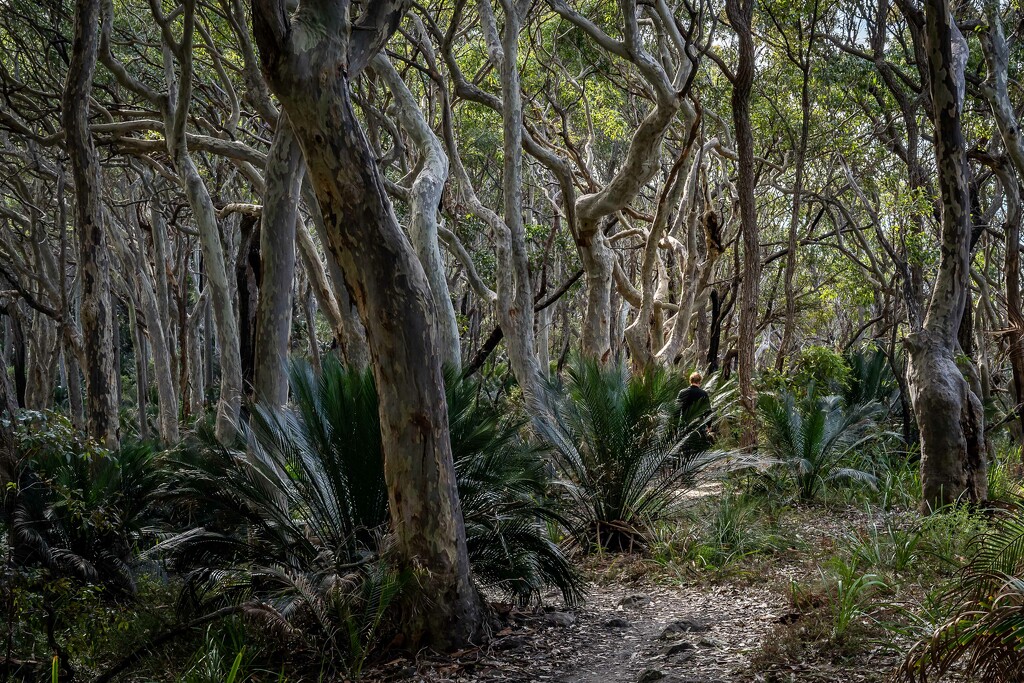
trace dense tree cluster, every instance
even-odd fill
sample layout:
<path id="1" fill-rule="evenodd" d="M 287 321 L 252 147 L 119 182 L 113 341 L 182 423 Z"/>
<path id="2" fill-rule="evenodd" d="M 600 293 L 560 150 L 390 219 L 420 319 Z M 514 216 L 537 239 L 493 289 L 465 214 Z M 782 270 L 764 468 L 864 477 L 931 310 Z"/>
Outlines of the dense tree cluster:
<path id="1" fill-rule="evenodd" d="M 59 408 L 103 447 L 113 448 L 129 434 L 171 445 L 208 412 L 215 413 L 216 437 L 227 445 L 246 429 L 251 403 L 281 407 L 289 401 L 288 360 L 299 354 L 319 368 L 334 354 L 351 370 L 371 369 L 376 388 L 390 521 L 398 556 L 422 569 L 439 608 L 419 614 L 421 631 L 454 643 L 475 637 L 484 618 L 471 577 L 443 380 L 445 368 L 497 378 L 541 433 L 563 447 L 568 435 L 550 382 L 576 353 L 598 366 L 736 375 L 742 409 L 753 416 L 764 376 L 796 372 L 808 347 L 880 348 L 901 392 L 904 442 L 920 446 L 924 509 L 986 497 L 990 431 L 1024 428 L 1024 349 L 1019 257 L 1024 146 L 1021 136 L 1021 9 L 1018 2 L 927 0 L 500 0 L 377 1 L 287 0 L 0 0 L 0 413 Z M 744 418 L 736 436 L 739 449 L 758 448 L 757 420 Z M 17 456 L 5 431 L 0 485 L 13 480 Z"/>

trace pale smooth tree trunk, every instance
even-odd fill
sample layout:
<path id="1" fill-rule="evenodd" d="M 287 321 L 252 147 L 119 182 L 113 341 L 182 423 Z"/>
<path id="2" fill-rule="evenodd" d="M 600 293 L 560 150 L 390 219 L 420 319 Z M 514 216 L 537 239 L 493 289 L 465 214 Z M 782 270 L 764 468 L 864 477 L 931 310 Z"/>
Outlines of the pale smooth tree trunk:
<path id="1" fill-rule="evenodd" d="M 984 440 L 984 420 L 981 402 L 969 386 L 955 359 L 957 331 L 969 296 L 971 223 L 966 149 L 960 121 L 964 98 L 964 71 L 968 46 L 953 22 L 948 0 L 925 0 L 927 59 L 933 109 L 937 178 L 942 204 L 942 256 L 922 330 L 908 334 L 905 343 L 910 355 L 909 388 L 921 439 L 922 510 L 929 513 L 955 501 L 980 502 L 987 497 L 987 468 Z"/>
<path id="2" fill-rule="evenodd" d="M 657 22 L 652 17 L 642 31 L 638 17 L 640 4 L 632 0 L 622 0 L 618 3 L 622 19 L 622 40 L 613 39 L 564 0 L 547 0 L 553 10 L 579 28 L 606 51 L 633 64 L 654 93 L 655 105 L 639 125 L 631 140 L 623 163 L 610 181 L 599 191 L 580 196 L 575 203 L 576 229 L 575 238 L 586 276 L 587 298 L 581 333 L 583 354 L 607 363 L 612 357 L 612 302 L 616 257 L 605 231 L 608 217 L 627 207 L 660 169 L 662 141 L 682 108 L 686 126 L 692 123 L 695 113 L 685 98 L 697 60 L 690 52 L 690 46 L 665 2 L 650 3 L 657 12 Z M 655 32 L 661 41 L 672 41 L 678 51 L 686 51 L 686 56 L 677 56 L 678 63 L 671 64 L 666 51 L 658 51 L 664 59 L 657 59 L 647 51 L 645 30 Z"/>
<path id="3" fill-rule="evenodd" d="M 541 370 L 535 350 L 533 284 L 530 271 L 523 216 L 523 128 L 522 97 L 518 59 L 518 47 L 523 16 L 529 5 L 522 0 L 501 0 L 505 20 L 501 32 L 500 57 L 500 76 L 502 97 L 503 141 L 503 221 L 494 222 L 496 249 L 499 268 L 496 285 L 498 319 L 503 330 L 510 364 L 523 392 L 532 415 L 550 425 L 554 424 L 552 407 L 542 381 Z M 491 53 L 498 54 L 497 46 L 492 46 Z M 487 11 L 486 3 L 481 3 L 482 10 Z"/>
<path id="4" fill-rule="evenodd" d="M 367 340 L 366 330 L 350 294 L 343 270 L 335 254 L 325 246 L 330 244 L 328 230 L 314 190 L 307 176 L 303 186 L 303 199 L 309 212 L 319 239 L 326 249 L 327 272 L 338 316 L 336 329 L 341 333 L 338 338 L 343 362 L 350 368 L 360 370 L 368 368 L 370 364 L 370 352 Z M 307 253 L 312 244 L 312 238 L 303 248 Z"/>
<path id="5" fill-rule="evenodd" d="M 997 173 L 1006 195 L 1007 211 L 1006 220 L 1004 225 L 1005 243 L 1004 267 L 1009 344 L 1009 356 L 1012 374 L 1013 396 L 1016 403 L 1015 409 L 1021 428 L 1021 434 L 1024 435 L 1024 311 L 1022 311 L 1020 269 L 1020 255 L 1021 223 L 1024 219 L 1019 181 L 1010 169 L 1003 167 Z"/>
<path id="6" fill-rule="evenodd" d="M 433 301 L 426 276 L 390 205 L 381 175 L 353 107 L 349 84 L 398 27 L 406 9 L 403 2 L 384 1 L 370 4 L 358 19 L 350 19 L 348 2 L 315 2 L 302 6 L 305 11 L 288 17 L 281 0 L 252 0 L 254 34 L 267 80 L 287 113 L 306 160 L 308 173 L 322 212 L 329 249 L 342 268 L 365 325 L 377 387 L 391 520 L 398 559 L 417 574 L 416 585 L 431 601 L 430 609 L 417 611 L 403 626 L 412 639 L 424 638 L 443 647 L 465 643 L 479 635 L 483 622 L 483 606 L 470 578 L 465 532 L 456 486 L 449 436 L 440 356 L 433 330 Z"/>
<path id="7" fill-rule="evenodd" d="M 438 212 L 442 193 L 448 176 L 449 162 L 441 142 L 428 124 L 414 96 L 386 56 L 378 53 L 372 61 L 372 69 L 384 82 L 394 97 L 399 121 L 417 147 L 421 156 L 420 168 L 410 188 L 409 205 L 410 214 L 409 231 L 411 240 L 429 283 L 437 316 L 435 323 L 438 344 L 445 364 L 453 368 L 461 367 L 461 351 L 458 324 L 446 277 L 438 241 Z"/>
<path id="8" fill-rule="evenodd" d="M 306 226 L 300 220 L 296 226 L 297 247 L 310 288 L 320 311 L 324 314 L 332 331 L 333 336 L 339 348 L 343 348 L 345 331 L 343 322 L 332 284 L 321 260 L 315 244 Z"/>
<path id="9" fill-rule="evenodd" d="M 129 325 L 132 330 L 133 340 L 133 346 L 136 374 L 136 400 L 138 415 L 139 438 L 143 440 L 150 439 L 148 416 L 149 395 L 148 348 L 145 334 L 139 324 L 134 305 L 129 301 L 127 305 L 129 317 Z"/>
<path id="10" fill-rule="evenodd" d="M 301 149 L 292 132 L 287 116 L 282 114 L 278 120 L 275 137 L 267 160 L 263 209 L 260 233 L 260 283 L 255 322 L 254 395 L 257 400 L 271 406 L 283 406 L 288 400 L 287 362 L 291 324 L 293 280 L 295 275 L 296 226 L 301 188 L 305 170 Z"/>
<path id="11" fill-rule="evenodd" d="M 166 263 L 160 259 L 167 257 L 164 247 L 166 236 L 166 224 L 154 195 L 149 205 L 157 272 L 151 272 L 146 258 L 142 256 L 143 240 L 140 234 L 138 240 L 141 305 L 147 321 L 147 332 L 153 352 L 155 381 L 158 395 L 159 429 L 161 442 L 167 445 L 176 444 L 179 438 L 178 409 L 178 396 L 173 365 L 173 353 L 168 329 L 171 323 L 167 297 Z"/>
<path id="12" fill-rule="evenodd" d="M 53 408 L 54 388 L 56 384 L 56 366 L 60 348 L 60 337 L 57 325 L 51 317 L 34 310 L 25 341 L 27 348 L 25 382 L 25 407 L 32 410 L 47 410 Z M 112 402 L 117 405 L 117 393 L 116 382 L 111 381 L 109 385 Z M 111 443 L 102 440 L 93 432 L 88 433 L 102 445 L 115 446 L 116 442 Z M 110 373 L 111 377 L 117 371 L 113 368 Z M 109 355 L 113 356 L 113 346 Z M 108 295 L 107 302 L 111 301 Z"/>
<path id="13" fill-rule="evenodd" d="M 62 121 L 74 181 L 75 223 L 78 246 L 78 270 L 81 281 L 80 323 L 85 377 L 87 430 L 90 436 L 107 448 L 116 448 L 120 432 L 116 387 L 114 348 L 114 317 L 110 289 L 110 256 L 104 223 L 102 200 L 103 193 L 100 163 L 89 128 L 89 103 L 99 44 L 100 0 L 76 0 L 71 57 L 62 99 Z"/>

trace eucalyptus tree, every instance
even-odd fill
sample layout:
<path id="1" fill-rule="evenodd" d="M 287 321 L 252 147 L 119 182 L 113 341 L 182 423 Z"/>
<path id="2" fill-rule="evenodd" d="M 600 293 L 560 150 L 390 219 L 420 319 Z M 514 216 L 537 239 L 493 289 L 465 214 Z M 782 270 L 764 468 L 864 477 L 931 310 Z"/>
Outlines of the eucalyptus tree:
<path id="1" fill-rule="evenodd" d="M 207 186 L 190 152 L 187 129 L 194 84 L 194 58 L 196 26 L 196 2 L 187 0 L 180 7 L 181 38 L 175 35 L 178 16 L 167 16 L 158 3 L 150 3 L 151 15 L 159 31 L 163 57 L 164 83 L 162 88 L 155 87 L 132 75 L 111 48 L 115 8 L 110 0 L 104 3 L 100 59 L 122 87 L 133 93 L 143 102 L 155 108 L 162 115 L 166 150 L 177 173 L 197 226 L 205 270 L 211 290 L 210 298 L 216 325 L 221 374 L 217 412 L 217 434 L 227 440 L 234 432 L 238 420 L 243 390 L 238 326 L 228 274 L 228 267 L 218 225 L 218 213 Z"/>
<path id="2" fill-rule="evenodd" d="M 299 144 L 293 134 L 286 116 L 279 116 L 275 136 L 268 155 L 264 180 L 263 209 L 260 220 L 260 279 L 254 332 L 255 336 L 253 393 L 256 399 L 271 405 L 285 405 L 288 397 L 287 369 L 292 308 L 292 293 L 296 262 L 296 234 L 305 229 L 300 225 L 299 208 L 302 182 L 305 174 L 304 162 Z M 319 264 L 319 260 L 310 257 L 309 268 Z"/>
<path id="3" fill-rule="evenodd" d="M 89 126 L 90 93 L 96 68 L 99 44 L 100 0 L 77 0 L 75 5 L 74 30 L 68 72 L 62 99 L 62 122 L 73 175 L 75 203 L 75 229 L 78 247 L 78 272 L 81 279 L 81 305 L 79 314 L 82 338 L 81 342 L 89 352 L 82 355 L 85 375 L 87 429 L 90 435 L 109 448 L 117 447 L 119 437 L 119 426 L 114 357 L 114 318 L 110 290 L 110 257 L 106 233 L 103 202 L 103 181 L 100 163 Z"/>
<path id="4" fill-rule="evenodd" d="M 737 39 L 738 54 L 735 70 L 725 71 L 732 85 L 731 97 L 738 159 L 738 192 L 744 252 L 744 261 L 739 303 L 739 324 L 737 344 L 738 358 L 738 374 L 740 397 L 748 414 L 753 415 L 756 409 L 756 400 L 753 384 L 757 307 L 761 273 L 760 243 L 757 220 L 757 210 L 754 194 L 754 145 L 750 111 L 750 102 L 755 66 L 752 20 L 755 0 L 726 0 L 726 12 Z M 756 444 L 756 428 L 752 419 L 744 431 L 743 445 L 750 448 Z"/>
<path id="5" fill-rule="evenodd" d="M 641 76 L 644 95 L 652 100 L 650 108 L 633 135 L 622 164 L 607 182 L 574 199 L 574 236 L 586 274 L 587 300 L 583 320 L 582 347 L 585 354 L 607 363 L 611 356 L 611 302 L 616 263 L 608 235 L 609 218 L 626 209 L 658 171 L 663 139 L 681 112 L 687 127 L 694 122 L 697 113 L 686 98 L 694 79 L 698 65 L 698 52 L 691 39 L 695 26 L 683 29 L 664 0 L 654 3 L 644 11 L 645 23 L 653 29 L 657 58 L 650 53 L 640 26 L 640 8 L 637 2 L 625 1 L 619 3 L 622 39 L 612 38 L 602 27 L 562 0 L 554 0 L 549 3 L 555 11 L 611 56 L 631 64 Z M 590 169 L 581 169 L 583 173 L 593 179 Z"/>
<path id="6" fill-rule="evenodd" d="M 470 579 L 465 534 L 455 483 L 439 355 L 433 330 L 434 306 L 427 279 L 411 245 L 397 221 L 382 178 L 354 109 L 350 84 L 382 48 L 401 22 L 406 10 L 406 2 L 376 2 L 363 7 L 359 14 L 346 2 L 305 1 L 291 17 L 280 0 L 252 0 L 253 31 L 265 77 L 288 116 L 305 158 L 307 169 L 324 221 L 329 249 L 340 265 L 365 325 L 380 402 L 381 427 L 392 527 L 402 562 L 415 572 L 423 594 L 432 597 L 431 609 L 416 610 L 405 626 L 411 637 L 425 636 L 439 644 L 454 645 L 476 637 L 482 625 L 482 606 Z"/>
<path id="7" fill-rule="evenodd" d="M 967 152 L 960 121 L 965 104 L 965 75 L 968 45 L 953 19 L 948 0 L 927 0 L 924 5 L 927 63 L 935 135 L 934 142 L 942 210 L 942 257 L 922 328 L 907 336 L 905 343 L 910 353 L 910 389 L 921 437 L 922 508 L 930 511 L 965 497 L 972 502 L 981 502 L 987 497 L 987 466 L 984 445 L 984 416 L 981 403 L 964 377 L 954 358 L 958 329 L 970 295 L 971 201 L 969 192 Z"/>
<path id="8" fill-rule="evenodd" d="M 409 204 L 409 235 L 428 280 L 436 314 L 435 323 L 439 349 L 444 363 L 454 368 L 461 367 L 461 349 L 457 319 L 445 275 L 438 234 L 438 214 L 443 190 L 448 177 L 449 162 L 440 139 L 429 126 L 414 96 L 386 56 L 378 54 L 372 62 L 372 67 L 385 83 L 393 95 L 398 118 L 414 142 L 421 156 L 415 176 L 405 196 Z"/>

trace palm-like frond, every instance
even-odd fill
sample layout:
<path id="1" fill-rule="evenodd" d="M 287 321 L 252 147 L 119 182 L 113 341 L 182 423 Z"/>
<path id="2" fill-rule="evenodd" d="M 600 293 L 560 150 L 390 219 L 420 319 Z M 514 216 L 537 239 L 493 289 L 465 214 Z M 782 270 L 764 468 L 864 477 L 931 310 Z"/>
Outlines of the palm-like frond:
<path id="1" fill-rule="evenodd" d="M 355 615 L 358 587 L 381 569 L 380 552 L 389 516 L 377 398 L 371 374 L 346 370 L 336 360 L 328 360 L 317 375 L 304 362 L 293 363 L 290 374 L 293 403 L 284 409 L 255 405 L 238 443 L 227 448 L 202 433 L 180 452 L 177 477 L 166 493 L 191 515 L 191 530 L 165 539 L 153 550 L 186 574 L 196 595 L 223 600 L 254 596 L 285 620 L 305 624 L 320 634 L 320 647 L 327 650 L 347 649 L 356 657 L 349 637 L 338 637 Z M 452 444 L 472 570 L 481 583 L 501 589 L 523 602 L 537 596 L 546 585 L 559 587 L 569 602 L 579 599 L 581 581 L 548 534 L 546 524 L 559 518 L 547 499 L 548 483 L 541 454 L 519 437 L 523 421 L 505 418 L 492 404 L 478 400 L 476 386 L 450 372 L 447 381 Z"/>
<path id="2" fill-rule="evenodd" d="M 849 383 L 844 392 L 844 398 L 847 405 L 866 404 L 872 402 L 878 402 L 888 407 L 894 405 L 898 396 L 899 388 L 889 364 L 889 359 L 883 351 L 875 346 L 849 353 L 846 358 L 851 370 Z"/>
<path id="3" fill-rule="evenodd" d="M 527 443 L 520 435 L 527 421 L 520 416 L 505 416 L 496 405 L 482 398 L 476 384 L 449 370 L 445 375 L 450 434 L 459 495 L 466 526 L 468 552 L 471 566 L 477 580 L 522 602 L 538 598 L 543 587 L 556 587 L 568 604 L 582 600 L 583 582 L 558 545 L 551 540 L 547 527 L 549 523 L 564 525 L 565 521 L 549 494 L 550 476 L 541 450 Z"/>
<path id="4" fill-rule="evenodd" d="M 57 574 L 103 585 L 114 592 L 132 593 L 135 587 L 132 565 L 140 538 L 152 533 L 157 512 L 154 500 L 162 475 L 158 454 L 151 446 L 141 443 L 126 443 L 120 451 L 111 453 L 97 449 L 66 452 L 63 448 L 34 447 L 30 458 L 23 460 L 11 506 L 9 523 L 15 552 L 21 564 L 42 566 Z"/>
<path id="5" fill-rule="evenodd" d="M 557 414 L 562 434 L 568 435 L 568 441 L 559 434 L 546 434 L 565 481 L 563 488 L 570 503 L 573 536 L 583 545 L 625 550 L 644 543 L 644 527 L 651 521 L 664 517 L 680 499 L 680 493 L 689 487 L 718 457 L 683 446 L 692 431 L 678 431 L 679 418 L 675 413 L 675 400 L 683 384 L 678 376 L 656 367 L 634 376 L 622 365 L 605 367 L 595 361 L 581 358 L 570 363 Z"/>
<path id="6" fill-rule="evenodd" d="M 763 393 L 757 398 L 764 439 L 763 452 L 792 469 L 802 499 L 809 500 L 814 498 L 826 482 L 839 479 L 849 479 L 874 485 L 874 475 L 841 465 L 851 451 L 862 445 L 873 436 L 874 418 L 882 408 L 876 401 L 847 407 L 839 396 L 809 397 L 801 403 L 789 392 Z"/>
<path id="7" fill-rule="evenodd" d="M 1020 655 L 1024 646 L 1024 506 L 1019 501 L 1011 511 L 1002 514 L 976 542 L 973 555 L 945 597 L 946 601 L 956 605 L 953 616 L 911 649 L 899 671 L 901 679 L 922 683 L 937 682 L 954 669 L 961 671 L 970 679 L 986 683 L 1009 683 L 1024 680 L 1024 658 Z"/>

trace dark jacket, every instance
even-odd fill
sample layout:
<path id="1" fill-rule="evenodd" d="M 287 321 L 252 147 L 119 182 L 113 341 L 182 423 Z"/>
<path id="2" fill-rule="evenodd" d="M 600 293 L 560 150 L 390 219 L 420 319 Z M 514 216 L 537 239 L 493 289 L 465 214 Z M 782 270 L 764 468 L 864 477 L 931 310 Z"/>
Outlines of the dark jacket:
<path id="1" fill-rule="evenodd" d="M 692 385 L 687 388 L 679 392 L 677 399 L 677 408 L 680 418 L 687 421 L 705 416 L 711 412 L 711 402 L 709 394 L 700 387 L 696 385 Z"/>

